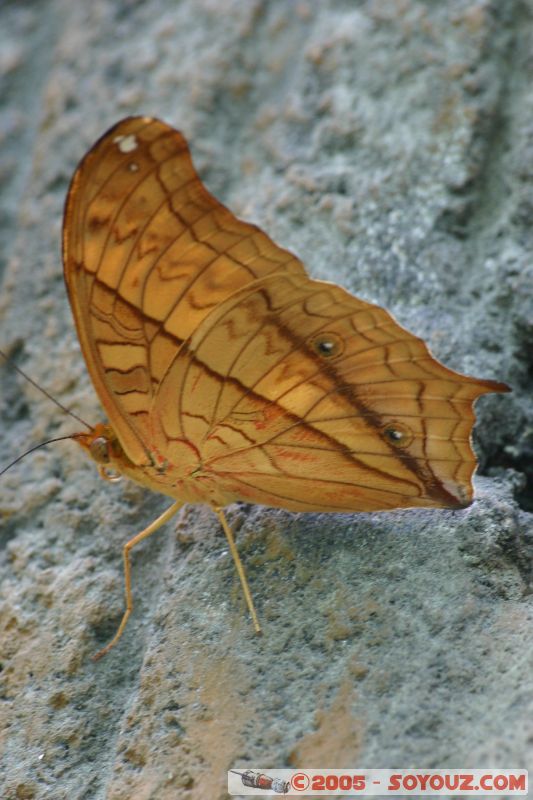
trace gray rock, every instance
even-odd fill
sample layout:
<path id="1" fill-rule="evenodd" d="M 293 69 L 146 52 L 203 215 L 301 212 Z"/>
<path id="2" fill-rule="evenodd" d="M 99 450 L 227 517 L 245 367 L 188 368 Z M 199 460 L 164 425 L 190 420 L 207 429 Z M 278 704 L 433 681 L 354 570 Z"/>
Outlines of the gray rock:
<path id="1" fill-rule="evenodd" d="M 0 346 L 50 393 L 92 423 L 102 415 L 81 357 L 62 281 L 60 238 L 62 205 L 73 168 L 92 142 L 118 118 L 139 113 L 156 115 L 181 128 L 191 143 L 196 164 L 211 190 L 231 208 L 300 256 L 314 276 L 336 281 L 365 299 L 385 305 L 450 368 L 511 383 L 514 394 L 481 399 L 476 437 L 481 466 L 474 505 L 462 512 L 422 511 L 352 515 L 298 515 L 251 506 L 233 506 L 229 512 L 266 634 L 254 637 L 224 539 L 209 508 L 191 507 L 133 553 L 134 614 L 119 645 L 96 665 L 90 657 L 113 633 L 122 611 L 122 544 L 164 510 L 167 501 L 133 486 L 106 484 L 70 441 L 42 448 L 0 478 L 2 677 L 0 784 L 4 798 L 212 798 L 223 799 L 229 767 L 533 767 L 531 566 L 533 543 L 533 268 L 532 3 L 528 0 L 383 1 L 205 0 L 73 3 L 5 3 L 0 9 L 0 278 Z M 3 463 L 45 438 L 69 434 L 78 426 L 11 369 L 0 367 Z"/>

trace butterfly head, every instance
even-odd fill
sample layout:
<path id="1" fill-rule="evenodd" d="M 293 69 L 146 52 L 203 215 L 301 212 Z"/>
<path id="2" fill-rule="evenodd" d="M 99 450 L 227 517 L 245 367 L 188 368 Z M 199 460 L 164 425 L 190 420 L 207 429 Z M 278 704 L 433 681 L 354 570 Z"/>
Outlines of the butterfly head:
<path id="1" fill-rule="evenodd" d="M 116 481 L 120 480 L 128 465 L 128 459 L 113 430 L 109 425 L 98 423 L 89 432 L 76 434 L 73 437 L 87 453 L 97 464 L 101 477 L 109 481 Z"/>

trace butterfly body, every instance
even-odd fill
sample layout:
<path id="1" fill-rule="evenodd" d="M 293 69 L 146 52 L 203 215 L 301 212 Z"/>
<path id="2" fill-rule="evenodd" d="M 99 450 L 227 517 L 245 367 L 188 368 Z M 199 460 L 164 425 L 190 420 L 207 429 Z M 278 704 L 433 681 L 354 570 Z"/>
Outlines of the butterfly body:
<path id="1" fill-rule="evenodd" d="M 298 511 L 369 511 L 411 507 L 465 507 L 471 502 L 476 459 L 471 444 L 475 399 L 485 393 L 509 390 L 504 384 L 462 375 L 438 363 L 421 340 L 402 328 L 386 310 L 361 300 L 334 284 L 310 279 L 302 263 L 255 226 L 239 220 L 207 191 L 194 169 L 186 141 L 180 133 L 155 118 L 126 118 L 105 134 L 84 157 L 74 174 L 65 208 L 63 243 L 65 280 L 84 357 L 109 422 L 75 438 L 100 463 L 153 490 L 167 494 L 179 502 L 207 503 L 216 509 L 240 500 Z"/>

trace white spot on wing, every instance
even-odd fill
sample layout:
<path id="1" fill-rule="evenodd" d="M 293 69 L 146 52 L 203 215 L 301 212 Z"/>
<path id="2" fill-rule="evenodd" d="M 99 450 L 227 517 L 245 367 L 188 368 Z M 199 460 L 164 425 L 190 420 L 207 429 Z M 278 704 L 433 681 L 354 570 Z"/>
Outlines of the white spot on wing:
<path id="1" fill-rule="evenodd" d="M 132 134 L 128 135 L 122 135 L 116 136 L 112 141 L 117 144 L 120 152 L 124 153 L 128 153 L 133 151 L 137 148 L 138 144 L 136 136 Z"/>

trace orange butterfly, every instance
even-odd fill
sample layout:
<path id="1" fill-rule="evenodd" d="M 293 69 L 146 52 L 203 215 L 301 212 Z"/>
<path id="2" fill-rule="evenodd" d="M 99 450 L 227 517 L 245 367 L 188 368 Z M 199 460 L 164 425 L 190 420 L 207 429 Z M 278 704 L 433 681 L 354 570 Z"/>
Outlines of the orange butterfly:
<path id="1" fill-rule="evenodd" d="M 110 422 L 74 436 L 107 475 L 110 470 L 176 499 L 169 509 L 123 547 L 127 607 L 115 637 L 97 656 L 105 654 L 119 639 L 132 608 L 129 554 L 132 547 L 168 521 L 185 502 L 210 504 L 226 532 L 256 629 L 260 629 L 239 558 L 222 507 L 239 500 L 299 511 L 351 512 L 413 507 L 465 507 L 473 500 L 471 479 L 477 464 L 470 440 L 474 420 L 473 401 L 483 393 L 508 391 L 505 384 L 463 376 L 436 362 L 422 341 L 405 330 L 382 308 L 362 301 L 336 285 L 310 279 L 302 263 L 255 226 L 239 220 L 207 191 L 194 169 L 186 141 L 180 132 L 153 118 L 128 118 L 118 123 L 95 144 L 76 169 L 66 201 L 63 236 L 65 278 L 82 350 L 96 390 Z"/>

